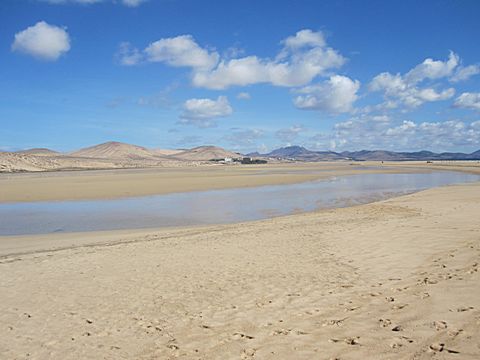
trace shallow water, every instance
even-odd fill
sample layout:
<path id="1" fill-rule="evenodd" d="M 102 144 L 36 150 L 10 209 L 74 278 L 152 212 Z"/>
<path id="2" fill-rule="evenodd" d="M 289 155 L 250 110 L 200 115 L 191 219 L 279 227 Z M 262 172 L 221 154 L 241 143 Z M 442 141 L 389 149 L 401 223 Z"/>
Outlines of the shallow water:
<path id="1" fill-rule="evenodd" d="M 480 176 L 456 172 L 434 172 L 430 173 L 396 174 L 361 174 L 295 184 L 265 186 L 249 188 L 203 191 L 108 200 L 40 202 L 0 204 L 0 235 L 17 235 L 62 232 L 71 232 L 197 225 L 231 223 L 263 219 L 300 212 L 305 212 L 323 208 L 334 208 L 366 203 L 443 185 L 480 181 Z"/>

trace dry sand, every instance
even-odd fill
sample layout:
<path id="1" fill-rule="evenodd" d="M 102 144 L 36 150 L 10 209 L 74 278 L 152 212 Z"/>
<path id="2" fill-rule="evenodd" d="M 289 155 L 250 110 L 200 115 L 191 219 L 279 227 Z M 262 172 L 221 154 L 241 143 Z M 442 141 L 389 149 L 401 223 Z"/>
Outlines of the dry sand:
<path id="1" fill-rule="evenodd" d="M 70 171 L 32 173 L 0 174 L 0 202 L 44 201 L 49 200 L 71 200 L 125 197 L 203 190 L 295 183 L 334 176 L 364 173 L 386 173 L 405 172 L 406 166 L 410 172 L 430 170 L 424 163 L 415 164 L 411 163 L 398 166 L 388 166 L 379 162 L 366 163 L 338 162 L 328 162 L 324 163 L 296 163 L 257 165 L 208 166 L 164 168 Z M 480 166 L 466 169 L 471 172 L 476 169 L 480 174 Z"/>
<path id="2" fill-rule="evenodd" d="M 44 235 L 36 237 L 0 237 L 0 359 L 385 359 L 480 359 L 480 278 L 478 270 L 480 259 L 480 183 L 439 188 L 372 204 L 232 225 L 150 231 Z"/>

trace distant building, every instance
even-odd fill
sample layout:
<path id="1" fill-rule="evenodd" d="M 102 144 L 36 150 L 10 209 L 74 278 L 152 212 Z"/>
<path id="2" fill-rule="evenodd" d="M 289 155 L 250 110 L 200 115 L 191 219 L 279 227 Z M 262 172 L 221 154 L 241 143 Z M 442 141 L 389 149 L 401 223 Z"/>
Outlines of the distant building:
<path id="1" fill-rule="evenodd" d="M 267 163 L 267 160 L 261 159 L 254 159 L 250 157 L 243 157 L 241 161 L 242 164 L 263 164 Z"/>

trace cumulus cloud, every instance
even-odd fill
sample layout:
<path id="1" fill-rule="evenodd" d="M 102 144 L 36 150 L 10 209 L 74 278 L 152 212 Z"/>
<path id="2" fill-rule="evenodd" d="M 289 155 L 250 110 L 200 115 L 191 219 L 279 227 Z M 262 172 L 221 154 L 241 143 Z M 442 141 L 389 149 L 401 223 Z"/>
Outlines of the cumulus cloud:
<path id="1" fill-rule="evenodd" d="M 480 121 L 469 123 L 458 120 L 416 123 L 410 120 L 384 121 L 378 121 L 368 114 L 360 117 L 354 117 L 346 121 L 335 124 L 331 132 L 319 134 L 312 136 L 308 145 L 313 148 L 322 149 L 330 148 L 338 151 L 368 149 L 383 149 L 397 151 L 401 150 L 408 151 L 421 150 L 444 151 L 461 148 L 476 149 L 480 144 Z"/>
<path id="2" fill-rule="evenodd" d="M 182 35 L 175 37 L 161 39 L 150 44 L 142 51 L 134 47 L 128 42 L 122 42 L 119 46 L 116 56 L 121 65 L 135 65 L 141 62 L 160 62 L 175 67 L 189 67 L 197 71 L 210 69 L 217 64 L 220 55 L 215 51 L 210 51 L 200 47 L 190 35 Z"/>
<path id="3" fill-rule="evenodd" d="M 233 110 L 226 96 L 220 96 L 215 100 L 206 98 L 200 99 L 195 99 L 197 98 L 187 100 L 183 105 L 183 111 L 180 117 L 181 118 L 179 122 L 182 124 L 192 125 L 200 127 L 211 127 L 217 125 L 214 119 L 227 116 L 232 114 Z"/>
<path id="4" fill-rule="evenodd" d="M 63 28 L 48 24 L 44 21 L 37 22 L 37 24 L 15 34 L 14 42 L 11 47 L 12 51 L 16 51 L 33 56 L 37 58 L 49 61 L 55 61 L 63 54 L 70 50 L 70 39 L 67 31 Z"/>
<path id="5" fill-rule="evenodd" d="M 290 87 L 306 85 L 318 76 L 328 75 L 331 70 L 338 68 L 344 64 L 346 59 L 335 50 L 327 46 L 322 33 L 309 30 L 302 30 L 282 41 L 283 47 L 274 59 L 258 57 L 254 55 L 231 58 L 230 56 L 223 58 L 216 52 L 200 46 L 191 35 L 183 35 L 172 38 L 163 38 L 151 44 L 142 51 L 132 48 L 126 53 L 126 60 L 120 62 L 128 65 L 136 63 L 131 61 L 130 54 L 142 53 L 142 59 L 135 58 L 137 64 L 142 60 L 150 62 L 162 62 L 170 66 L 183 67 L 190 67 L 192 71 L 192 82 L 194 86 L 211 89 L 225 89 L 232 86 L 243 86 L 261 83 L 269 83 L 273 85 Z"/>
<path id="6" fill-rule="evenodd" d="M 144 51 L 147 61 L 154 62 L 163 62 L 171 66 L 178 67 L 189 67 L 201 69 L 210 69 L 218 62 L 219 56 L 217 52 L 210 52 L 207 50 L 200 47 L 190 35 L 183 35 L 172 38 L 161 39 L 150 44 Z"/>
<path id="7" fill-rule="evenodd" d="M 457 69 L 455 73 L 450 79 L 451 82 L 458 82 L 466 80 L 475 75 L 480 74 L 480 66 L 478 65 L 470 65 L 465 67 L 461 66 Z"/>
<path id="8" fill-rule="evenodd" d="M 192 81 L 195 86 L 213 89 L 223 89 L 233 86 L 243 86 L 260 83 L 269 83 L 276 86 L 294 87 L 306 85 L 318 76 L 325 75 L 333 69 L 340 68 L 347 60 L 335 50 L 327 46 L 321 32 L 314 32 L 310 30 L 302 30 L 282 41 L 283 47 L 275 59 L 261 58 L 254 55 L 234 59 L 222 60 L 213 70 L 196 72 L 193 75 Z"/>
<path id="9" fill-rule="evenodd" d="M 403 123 L 397 127 L 389 128 L 385 131 L 385 135 L 388 136 L 393 136 L 404 135 L 413 134 L 417 126 L 414 122 L 410 121 L 403 121 Z"/>
<path id="10" fill-rule="evenodd" d="M 294 36 L 287 37 L 283 42 L 286 49 L 297 49 L 309 46 L 312 47 L 322 47 L 326 46 L 326 42 L 322 32 L 314 32 L 309 29 L 299 30 Z"/>
<path id="11" fill-rule="evenodd" d="M 404 75 L 385 72 L 375 76 L 369 85 L 369 90 L 383 92 L 385 97 L 388 102 L 398 102 L 410 108 L 414 108 L 419 106 L 426 102 L 431 102 L 445 100 L 453 97 L 455 93 L 455 89 L 451 88 L 440 90 L 430 87 L 420 88 L 418 84 L 427 79 L 433 80 L 451 76 L 459 63 L 459 57 L 455 53 L 451 52 L 447 61 L 437 61 L 430 59 L 426 59 L 423 63 L 418 65 Z"/>
<path id="12" fill-rule="evenodd" d="M 456 67 L 459 65 L 460 59 L 458 55 L 450 51 L 449 57 L 447 61 L 435 60 L 428 58 L 411 70 L 405 75 L 405 79 L 407 83 L 417 83 L 426 79 L 437 79 L 447 77 L 451 75 Z"/>
<path id="13" fill-rule="evenodd" d="M 108 1 L 106 0 L 39 0 L 37 1 L 46 2 L 52 4 L 67 4 L 71 3 L 75 4 L 94 4 Z M 136 7 L 143 3 L 149 1 L 147 0 L 122 0 L 118 2 L 126 6 L 131 7 Z M 113 3 L 117 3 L 117 1 L 113 0 L 112 1 Z"/>
<path id="14" fill-rule="evenodd" d="M 311 110 L 318 110 L 333 113 L 343 113 L 351 111 L 354 103 L 358 97 L 357 92 L 360 87 L 360 82 L 341 75 L 335 75 L 330 77 L 330 79 L 322 83 L 305 87 L 296 91 L 304 95 L 297 96 L 294 100 L 294 104 L 297 108 Z"/>
<path id="15" fill-rule="evenodd" d="M 476 93 L 464 92 L 466 93 L 462 93 L 459 97 L 457 97 L 454 103 L 454 106 L 460 108 L 466 108 L 475 110 L 480 111 L 480 93 Z"/>

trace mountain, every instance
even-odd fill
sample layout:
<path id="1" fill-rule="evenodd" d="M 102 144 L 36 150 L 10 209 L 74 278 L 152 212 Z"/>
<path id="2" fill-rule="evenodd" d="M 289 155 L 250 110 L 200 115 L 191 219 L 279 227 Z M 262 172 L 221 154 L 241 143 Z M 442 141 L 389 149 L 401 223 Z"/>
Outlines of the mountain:
<path id="1" fill-rule="evenodd" d="M 480 150 L 471 154 L 459 153 L 450 153 L 446 152 L 442 153 L 436 153 L 428 151 L 408 152 L 397 152 L 377 150 L 370 151 L 364 150 L 363 151 L 353 152 L 344 152 L 341 154 L 355 160 L 392 161 L 415 161 L 438 160 L 480 160 Z"/>
<path id="2" fill-rule="evenodd" d="M 126 159 L 130 160 L 153 159 L 161 158 L 162 156 L 151 151 L 144 147 L 118 142 L 112 141 L 81 149 L 77 151 L 70 153 L 70 156 L 77 157 L 95 158 L 112 159 Z"/>
<path id="3" fill-rule="evenodd" d="M 57 156 L 61 155 L 61 153 L 45 148 L 31 148 L 33 149 L 29 149 L 18 151 L 16 151 L 16 153 L 21 154 L 31 155 L 40 156 Z"/>
<path id="4" fill-rule="evenodd" d="M 169 156 L 177 154 L 184 151 L 184 150 L 165 149 L 150 149 L 150 153 L 151 152 L 158 155 L 165 156 Z"/>
<path id="5" fill-rule="evenodd" d="M 375 160 L 392 161 L 409 160 L 408 156 L 403 155 L 400 153 L 388 151 L 378 150 L 369 151 L 367 150 L 361 150 L 363 151 L 349 152 L 348 151 L 340 153 L 344 156 L 351 159 L 364 161 L 371 160 Z"/>
<path id="6" fill-rule="evenodd" d="M 312 151 L 300 146 L 289 146 L 274 150 L 269 153 L 265 154 L 253 153 L 248 154 L 249 156 L 254 157 L 267 157 L 272 158 L 293 159 L 303 161 L 319 161 L 342 160 L 346 158 L 342 155 L 334 152 L 328 151 Z"/>
<path id="7" fill-rule="evenodd" d="M 195 161 L 206 161 L 214 159 L 233 158 L 238 158 L 243 156 L 237 153 L 232 152 L 224 149 L 220 147 L 212 146 L 201 146 L 191 149 L 182 151 L 178 153 L 171 155 L 170 157 L 175 159 Z"/>
<path id="8" fill-rule="evenodd" d="M 320 161 L 343 160 L 347 159 L 361 161 L 415 161 L 438 160 L 480 160 L 480 150 L 470 154 L 460 153 L 436 153 L 429 151 L 405 152 L 399 152 L 380 150 L 345 151 L 340 153 L 329 151 L 312 151 L 300 146 L 290 146 L 277 149 L 265 154 L 260 154 L 257 152 L 248 154 L 248 156 L 255 157 L 265 157 L 285 159 L 293 159 L 301 161 Z"/>

